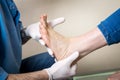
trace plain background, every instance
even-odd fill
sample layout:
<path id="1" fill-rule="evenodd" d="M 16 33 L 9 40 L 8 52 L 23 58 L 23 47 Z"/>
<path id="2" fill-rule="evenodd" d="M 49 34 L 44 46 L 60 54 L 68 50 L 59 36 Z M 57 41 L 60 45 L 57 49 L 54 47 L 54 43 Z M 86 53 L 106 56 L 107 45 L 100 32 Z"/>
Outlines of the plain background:
<path id="1" fill-rule="evenodd" d="M 96 27 L 100 22 L 106 18 L 120 7 L 120 0 L 15 0 L 17 6 L 21 13 L 21 19 L 23 23 L 23 26 L 26 27 L 32 23 L 37 22 L 39 21 L 40 15 L 45 13 L 48 14 L 48 19 L 51 20 L 60 17 L 65 17 L 66 20 L 65 23 L 64 23 L 60 25 L 55 28 L 56 31 L 59 32 L 65 36 L 69 37 L 81 35 L 87 32 Z M 105 47 L 95 51 L 85 57 L 78 62 L 78 68 L 77 73 L 78 75 L 87 74 L 98 72 L 108 71 L 110 70 L 119 69 L 120 67 L 120 44 L 116 44 L 114 45 Z M 23 46 L 23 58 L 24 58 L 46 51 L 45 47 L 41 46 L 40 44 L 35 41 L 31 39 L 31 40 L 24 45 Z"/>

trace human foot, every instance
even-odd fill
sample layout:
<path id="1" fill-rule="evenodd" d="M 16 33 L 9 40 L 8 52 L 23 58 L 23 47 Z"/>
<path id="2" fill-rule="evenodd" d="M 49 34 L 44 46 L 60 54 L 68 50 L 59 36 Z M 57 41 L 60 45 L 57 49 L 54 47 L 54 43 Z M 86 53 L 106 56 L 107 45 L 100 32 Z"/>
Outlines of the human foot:
<path id="1" fill-rule="evenodd" d="M 52 29 L 48 23 L 47 25 L 47 17 L 48 16 L 44 15 L 42 17 L 41 15 L 40 22 L 41 22 L 40 29 L 42 39 L 43 39 L 47 46 L 48 47 L 51 49 L 52 49 L 53 53 L 57 60 L 59 60 L 63 59 L 67 57 L 72 53 L 70 49 L 70 39 L 63 36 Z"/>

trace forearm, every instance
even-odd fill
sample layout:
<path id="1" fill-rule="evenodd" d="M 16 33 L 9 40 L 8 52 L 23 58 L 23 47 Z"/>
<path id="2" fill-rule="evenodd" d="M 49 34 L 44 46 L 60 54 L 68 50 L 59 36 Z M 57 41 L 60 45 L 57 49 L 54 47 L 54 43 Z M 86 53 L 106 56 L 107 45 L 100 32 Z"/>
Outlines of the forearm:
<path id="1" fill-rule="evenodd" d="M 40 71 L 28 73 L 20 74 L 9 74 L 7 80 L 48 80 L 49 79 L 48 76 L 47 72 L 44 70 Z"/>

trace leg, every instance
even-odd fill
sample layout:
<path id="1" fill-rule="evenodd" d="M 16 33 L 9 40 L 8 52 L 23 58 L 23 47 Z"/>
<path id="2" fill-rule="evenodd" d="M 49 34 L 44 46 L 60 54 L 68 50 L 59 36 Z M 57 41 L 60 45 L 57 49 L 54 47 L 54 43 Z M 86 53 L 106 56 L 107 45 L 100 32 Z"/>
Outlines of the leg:
<path id="1" fill-rule="evenodd" d="M 41 16 L 40 20 L 41 22 L 40 29 L 41 27 L 40 31 L 42 36 L 41 36 L 42 38 L 45 42 L 47 46 L 51 49 L 52 49 L 52 50 L 54 54 L 57 59 L 58 60 L 59 60 L 63 59 L 67 57 L 76 51 L 78 51 L 80 54 L 80 58 L 78 59 L 80 59 L 85 56 L 89 54 L 91 52 L 104 46 L 107 45 L 106 41 L 102 34 L 98 28 L 96 28 L 90 31 L 85 34 L 71 38 L 64 37 L 64 36 L 58 33 L 51 28 L 47 23 L 47 17 L 48 16 L 45 15 Z"/>
<path id="2" fill-rule="evenodd" d="M 46 51 L 45 53 L 41 53 L 37 55 L 33 56 L 30 57 L 23 60 L 21 65 L 20 72 L 22 73 L 35 71 L 42 70 L 42 69 L 50 67 L 51 65 L 55 63 L 54 58 L 50 56 Z"/>

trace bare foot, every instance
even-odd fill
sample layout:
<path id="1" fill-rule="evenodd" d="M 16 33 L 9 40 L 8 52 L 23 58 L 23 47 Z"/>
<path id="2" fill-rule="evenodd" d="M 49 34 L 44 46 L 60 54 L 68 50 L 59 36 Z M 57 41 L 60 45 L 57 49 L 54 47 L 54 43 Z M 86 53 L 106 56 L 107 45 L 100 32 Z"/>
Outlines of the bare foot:
<path id="1" fill-rule="evenodd" d="M 53 52 L 55 57 L 56 57 L 57 60 L 60 60 L 65 58 L 69 56 L 71 52 L 70 51 L 70 39 L 63 36 L 52 29 L 47 23 L 47 17 L 48 16 L 45 15 L 41 16 L 40 20 L 41 24 L 40 26 L 40 30 L 42 37 L 42 38 L 46 44 L 50 49 L 52 49 Z"/>

